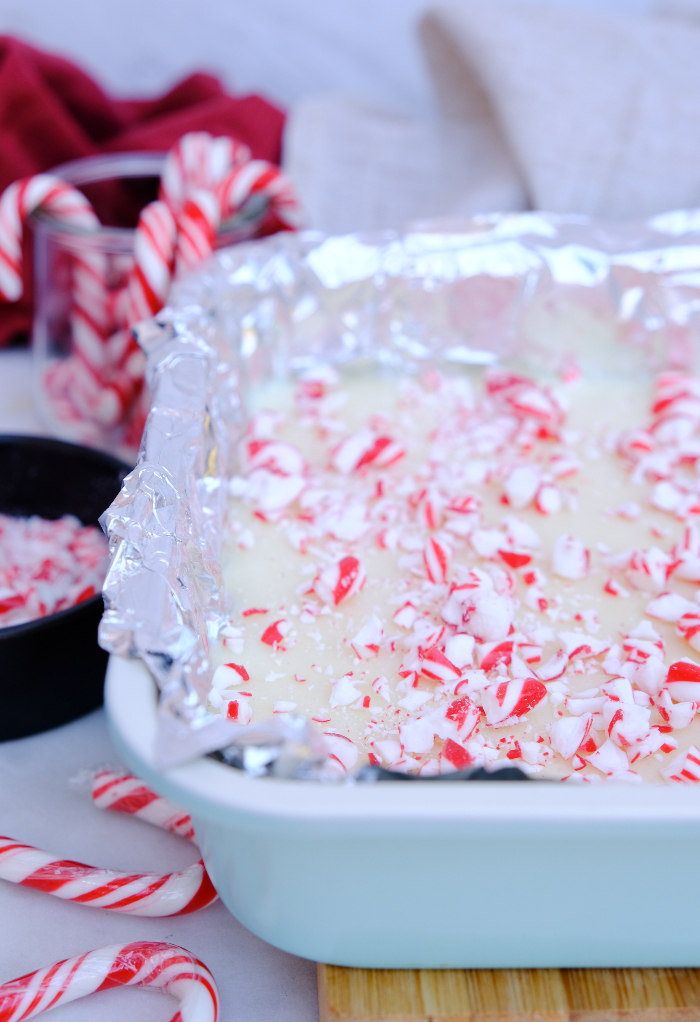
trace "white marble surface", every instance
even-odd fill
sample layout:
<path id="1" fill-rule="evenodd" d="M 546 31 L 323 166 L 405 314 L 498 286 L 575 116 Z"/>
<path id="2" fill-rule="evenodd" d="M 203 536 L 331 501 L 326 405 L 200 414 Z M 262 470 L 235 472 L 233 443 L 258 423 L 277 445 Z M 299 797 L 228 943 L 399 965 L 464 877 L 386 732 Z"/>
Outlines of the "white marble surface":
<path id="1" fill-rule="evenodd" d="M 312 1022 L 318 1017 L 315 964 L 274 949 L 245 930 L 220 903 L 190 916 L 163 920 L 131 917 L 64 902 L 43 893 L 0 881 L 0 983 L 95 947 L 144 939 L 168 941 L 191 949 L 214 972 L 222 997 L 221 1022 Z M 61 857 L 122 870 L 167 872 L 195 862 L 196 852 L 190 844 L 123 815 L 94 809 L 87 793 L 69 782 L 82 770 L 120 763 L 108 737 L 103 710 L 48 733 L 0 745 L 0 833 L 54 852 Z M 169 997 L 136 989 L 108 991 L 53 1011 L 55 1022 L 121 1022 L 128 1016 L 131 1022 L 167 1022 L 175 1012 L 175 1002 Z M 33 409 L 29 393 L 30 363 L 27 352 L 0 352 L 0 432 L 42 433 L 42 426 Z"/>

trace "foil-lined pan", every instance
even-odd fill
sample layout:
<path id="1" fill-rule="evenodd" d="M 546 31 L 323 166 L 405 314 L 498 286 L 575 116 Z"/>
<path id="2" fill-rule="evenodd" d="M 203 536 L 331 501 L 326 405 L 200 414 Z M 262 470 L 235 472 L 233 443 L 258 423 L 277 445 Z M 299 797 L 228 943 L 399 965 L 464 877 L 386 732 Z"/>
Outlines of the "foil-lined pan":
<path id="1" fill-rule="evenodd" d="M 419 225 L 408 233 L 328 237 L 315 232 L 284 234 L 217 252 L 202 268 L 175 283 L 168 308 L 138 328 L 152 401 L 137 465 L 103 518 L 113 558 L 104 586 L 105 608 L 98 640 L 111 654 L 144 659 L 160 689 L 158 759 L 165 767 L 214 750 L 232 749 L 227 760 L 252 772 L 324 778 L 309 724 L 287 736 L 280 721 L 266 723 L 257 745 L 271 756 L 247 752 L 255 742 L 251 732 L 206 711 L 204 702 L 211 680 L 210 648 L 228 618 L 220 565 L 228 478 L 236 472 L 235 450 L 246 421 L 246 389 L 267 378 L 284 378 L 318 363 L 342 364 L 361 359 L 414 372 L 427 363 L 487 364 L 501 359 L 523 359 L 554 370 L 572 356 L 585 371 L 623 373 L 662 368 L 697 369 L 700 304 L 700 210 L 670 212 L 643 222 L 615 224 L 537 213 L 480 217 L 469 221 Z M 552 316 L 573 306 L 615 325 L 618 342 L 602 355 L 588 353 L 584 337 L 540 337 L 536 328 L 538 309 Z"/>

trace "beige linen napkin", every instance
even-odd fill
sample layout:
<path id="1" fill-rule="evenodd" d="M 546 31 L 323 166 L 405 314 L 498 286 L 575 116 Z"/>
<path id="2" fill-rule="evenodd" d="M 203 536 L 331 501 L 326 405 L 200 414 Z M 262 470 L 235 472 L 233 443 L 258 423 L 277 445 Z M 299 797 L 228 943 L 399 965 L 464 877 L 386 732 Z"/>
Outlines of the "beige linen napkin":
<path id="1" fill-rule="evenodd" d="M 633 17 L 555 4 L 501 0 L 465 0 L 429 8 L 418 29 L 441 109 L 442 118 L 430 121 L 396 117 L 335 96 L 304 102 L 291 113 L 286 136 L 286 166 L 300 188 L 310 225 L 336 232 L 405 225 L 411 219 L 533 207 L 558 212 L 577 212 L 612 218 L 638 217 L 676 207 L 700 205 L 700 0 L 664 0 L 656 16 Z"/>

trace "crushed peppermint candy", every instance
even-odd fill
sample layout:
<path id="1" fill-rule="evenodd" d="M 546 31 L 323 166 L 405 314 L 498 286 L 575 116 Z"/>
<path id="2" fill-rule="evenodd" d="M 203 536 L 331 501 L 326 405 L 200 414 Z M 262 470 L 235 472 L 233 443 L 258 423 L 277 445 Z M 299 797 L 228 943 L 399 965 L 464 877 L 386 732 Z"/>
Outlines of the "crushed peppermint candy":
<path id="1" fill-rule="evenodd" d="M 95 527 L 82 525 L 78 519 L 68 515 L 56 520 L 49 520 L 38 517 L 20 518 L 1 514 L 0 519 L 0 627 L 9 627 L 47 616 L 86 601 L 101 591 L 106 574 L 109 552 L 106 537 Z"/>
<path id="2" fill-rule="evenodd" d="M 529 774 L 588 783 L 700 783 L 700 379 L 673 371 L 650 382 L 616 379 L 588 381 L 577 373 L 544 382 L 503 369 L 460 368 L 449 374 L 430 369 L 422 378 L 320 367 L 305 372 L 297 385 L 270 384 L 253 393 L 256 407 L 239 451 L 238 474 L 229 482 L 231 532 L 223 568 L 234 611 L 220 633 L 208 709 L 242 725 L 276 713 L 302 713 L 320 727 L 339 778 L 365 761 L 426 777 L 507 760 Z"/>

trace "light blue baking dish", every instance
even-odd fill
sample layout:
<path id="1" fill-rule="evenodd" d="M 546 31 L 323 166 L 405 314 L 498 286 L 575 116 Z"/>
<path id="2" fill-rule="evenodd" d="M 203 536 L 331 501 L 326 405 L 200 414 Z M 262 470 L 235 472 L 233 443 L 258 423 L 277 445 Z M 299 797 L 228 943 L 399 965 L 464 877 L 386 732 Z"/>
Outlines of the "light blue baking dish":
<path id="1" fill-rule="evenodd" d="M 436 781 L 350 785 L 254 778 L 207 757 L 160 773 L 153 764 L 156 729 L 156 686 L 143 662 L 110 657 L 105 699 L 113 740 L 127 764 L 157 790 L 190 811 L 208 871 L 225 905 L 252 932 L 281 949 L 313 960 L 354 967 L 527 967 L 700 966 L 700 791 L 680 786 L 576 785 L 541 782 L 457 783 Z"/>

